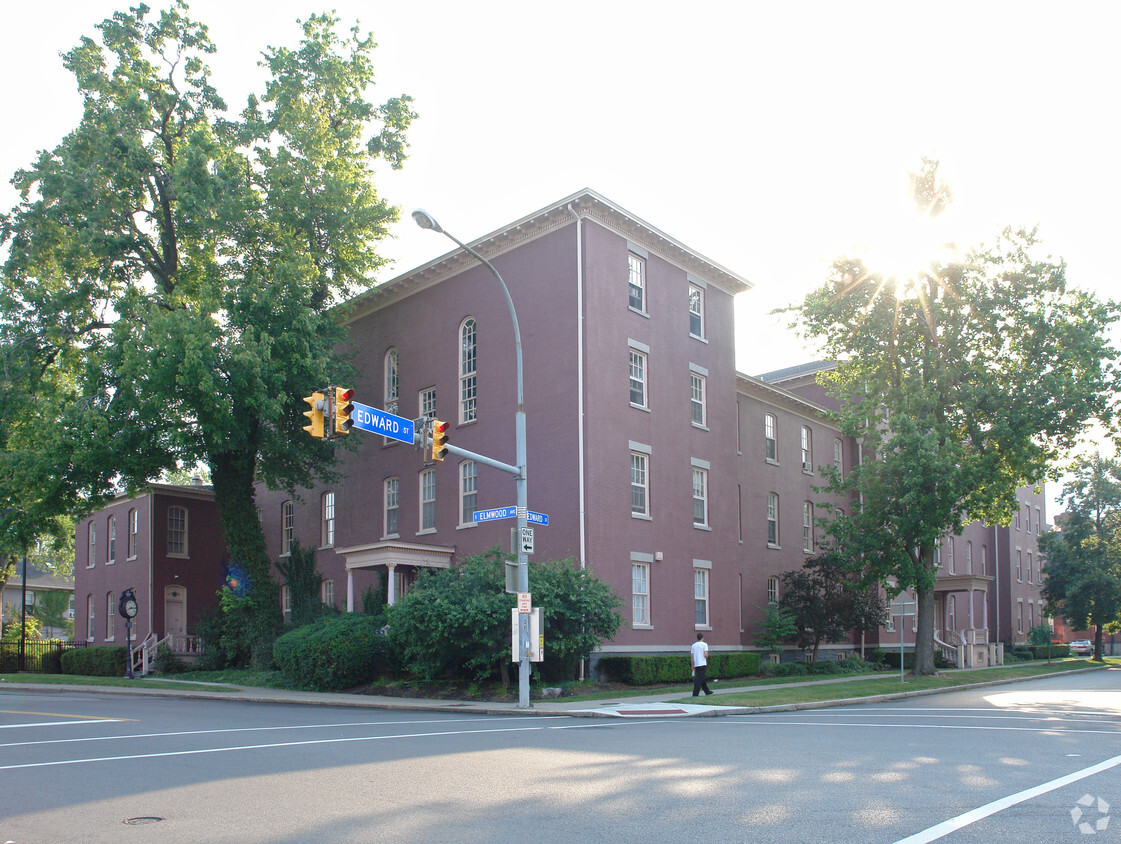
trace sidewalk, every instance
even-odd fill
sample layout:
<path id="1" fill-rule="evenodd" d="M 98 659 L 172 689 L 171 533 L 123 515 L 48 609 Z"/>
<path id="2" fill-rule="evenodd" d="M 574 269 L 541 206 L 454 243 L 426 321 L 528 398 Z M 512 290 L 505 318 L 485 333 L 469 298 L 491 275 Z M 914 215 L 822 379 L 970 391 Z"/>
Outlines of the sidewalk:
<path id="1" fill-rule="evenodd" d="M 224 692 L 212 687 L 219 684 L 197 683 L 197 689 L 170 689 L 130 688 L 113 686 L 61 685 L 0 682 L 0 692 L 15 690 L 44 693 L 75 692 L 93 694 L 119 694 L 304 705 L 322 705 L 393 710 L 402 710 L 489 715 L 597 717 L 662 717 L 715 716 L 792 710 L 875 702 L 944 693 L 953 689 L 912 690 L 866 697 L 761 707 L 722 706 L 715 703 L 722 696 L 745 691 L 843 683 L 869 679 L 867 674 L 796 682 L 746 686 L 729 685 L 715 689 L 713 695 L 692 700 L 688 691 L 663 691 L 646 695 L 576 701 L 556 698 L 533 701 L 530 709 L 519 708 L 516 703 L 433 699 L 341 693 L 297 691 L 245 686 L 223 686 Z M 1023 677 L 970 684 L 964 688 L 1022 682 Z M 1097 670 L 1109 666 L 1092 666 L 1078 671 Z M 954 669 L 942 673 L 953 674 Z"/>

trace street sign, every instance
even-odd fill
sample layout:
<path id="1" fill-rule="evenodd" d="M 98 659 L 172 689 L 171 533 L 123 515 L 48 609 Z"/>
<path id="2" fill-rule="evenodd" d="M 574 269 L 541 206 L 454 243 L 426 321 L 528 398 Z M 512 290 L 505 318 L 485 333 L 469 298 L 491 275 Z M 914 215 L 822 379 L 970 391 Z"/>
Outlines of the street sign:
<path id="1" fill-rule="evenodd" d="M 413 444 L 415 436 L 415 427 L 414 420 L 408 419 L 353 401 L 353 410 L 351 416 L 354 428 L 381 435 L 388 438 Z"/>
<path id="2" fill-rule="evenodd" d="M 522 614 L 527 614 L 532 611 L 531 598 L 531 593 L 527 592 L 519 592 L 517 595 L 517 611 Z"/>
<path id="3" fill-rule="evenodd" d="M 519 543 L 520 551 L 526 554 L 530 554 L 534 553 L 534 539 L 533 528 L 529 527 L 521 528 Z"/>
<path id="4" fill-rule="evenodd" d="M 516 513 L 516 508 L 512 506 L 508 507 L 495 508 L 487 510 L 478 510 L 473 512 L 472 517 L 475 523 L 514 517 Z"/>
<path id="5" fill-rule="evenodd" d="M 508 518 L 514 518 L 518 515 L 516 507 L 512 506 L 475 511 L 472 516 L 474 522 L 478 522 Z M 549 526 L 549 516 L 545 514 L 527 510 L 526 517 L 527 523 L 545 526 Z"/>

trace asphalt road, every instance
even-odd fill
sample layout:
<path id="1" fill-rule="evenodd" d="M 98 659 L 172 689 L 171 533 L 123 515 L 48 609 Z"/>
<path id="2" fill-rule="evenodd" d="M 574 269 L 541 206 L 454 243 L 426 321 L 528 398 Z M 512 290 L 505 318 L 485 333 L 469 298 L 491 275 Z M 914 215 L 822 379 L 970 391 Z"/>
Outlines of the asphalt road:
<path id="1" fill-rule="evenodd" d="M 90 694 L 0 690 L 0 842 L 280 842 L 731 841 L 754 842 L 1044 842 L 1121 840 L 1121 668 L 890 703 L 720 718 L 583 719 L 570 717 L 488 716 Z"/>

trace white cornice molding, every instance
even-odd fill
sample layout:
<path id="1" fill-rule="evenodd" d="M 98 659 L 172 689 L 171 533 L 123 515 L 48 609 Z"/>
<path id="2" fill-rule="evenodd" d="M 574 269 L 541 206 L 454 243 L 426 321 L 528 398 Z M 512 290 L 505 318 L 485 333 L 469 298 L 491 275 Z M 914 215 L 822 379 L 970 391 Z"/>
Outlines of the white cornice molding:
<path id="1" fill-rule="evenodd" d="M 489 260 L 580 219 L 588 219 L 648 249 L 660 257 L 732 295 L 751 289 L 753 283 L 697 253 L 591 190 L 585 189 L 470 243 L 471 247 Z M 477 265 L 476 259 L 458 248 L 409 272 L 380 284 L 340 307 L 343 323 L 349 323 L 436 284 Z"/>
<path id="2" fill-rule="evenodd" d="M 836 425 L 830 419 L 828 409 L 793 393 L 749 375 L 737 373 L 737 392 L 786 409 L 803 416 L 811 417 L 836 429 Z"/>

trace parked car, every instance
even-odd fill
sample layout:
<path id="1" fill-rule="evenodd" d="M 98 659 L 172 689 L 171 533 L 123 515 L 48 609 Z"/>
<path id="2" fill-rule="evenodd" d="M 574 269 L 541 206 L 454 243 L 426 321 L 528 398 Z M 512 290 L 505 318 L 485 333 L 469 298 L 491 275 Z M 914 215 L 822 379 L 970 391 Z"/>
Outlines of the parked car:
<path id="1" fill-rule="evenodd" d="M 1071 654 L 1077 656 L 1093 656 L 1093 643 L 1088 640 L 1076 640 L 1069 643 Z"/>

